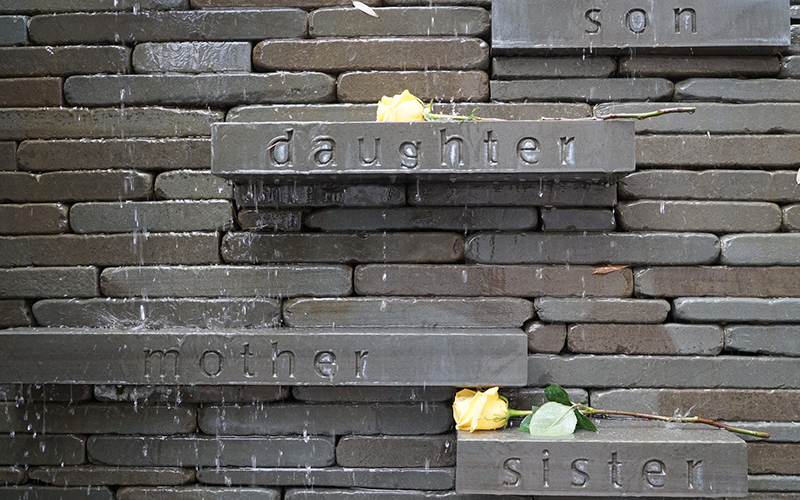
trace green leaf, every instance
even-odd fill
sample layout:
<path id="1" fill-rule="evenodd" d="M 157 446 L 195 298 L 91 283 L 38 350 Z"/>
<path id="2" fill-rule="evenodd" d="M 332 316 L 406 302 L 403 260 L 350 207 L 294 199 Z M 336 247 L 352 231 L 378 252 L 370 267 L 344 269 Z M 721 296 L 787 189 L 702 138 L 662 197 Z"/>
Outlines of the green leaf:
<path id="1" fill-rule="evenodd" d="M 571 406 L 572 404 L 569 399 L 569 397 L 565 390 L 556 384 L 552 384 L 545 389 L 545 395 L 548 401 L 555 402 L 567 406 Z"/>
<path id="2" fill-rule="evenodd" d="M 521 422 L 519 426 L 519 430 L 523 432 L 529 433 L 529 424 L 531 420 L 532 416 L 532 414 L 530 414 L 525 417 Z"/>
<path id="3" fill-rule="evenodd" d="M 578 410 L 574 409 L 575 414 L 577 419 L 577 427 L 588 430 L 592 431 L 596 431 L 598 430 L 594 423 L 590 419 L 584 415 Z"/>
<path id="4" fill-rule="evenodd" d="M 544 405 L 533 415 L 529 424 L 529 433 L 533 436 L 564 436 L 574 433 L 577 421 L 571 407 L 554 402 L 549 402 Z"/>

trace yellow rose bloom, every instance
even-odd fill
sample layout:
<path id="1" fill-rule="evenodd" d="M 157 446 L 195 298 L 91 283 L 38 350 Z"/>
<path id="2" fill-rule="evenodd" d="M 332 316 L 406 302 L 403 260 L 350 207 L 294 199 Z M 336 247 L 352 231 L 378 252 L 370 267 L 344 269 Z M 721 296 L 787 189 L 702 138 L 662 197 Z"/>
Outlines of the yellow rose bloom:
<path id="1" fill-rule="evenodd" d="M 467 389 L 463 389 L 456 394 L 453 406 L 453 413 L 457 429 L 471 431 L 497 429 L 505 426 L 509 415 L 508 405 L 507 401 L 501 398 L 498 393 L 499 387 L 494 387 L 482 392 L 478 392 Z"/>
<path id="2" fill-rule="evenodd" d="M 425 119 L 423 114 L 424 106 L 422 101 L 413 95 L 406 89 L 400 94 L 391 97 L 383 96 L 378 104 L 377 113 L 377 121 L 382 122 L 400 122 L 421 121 Z"/>

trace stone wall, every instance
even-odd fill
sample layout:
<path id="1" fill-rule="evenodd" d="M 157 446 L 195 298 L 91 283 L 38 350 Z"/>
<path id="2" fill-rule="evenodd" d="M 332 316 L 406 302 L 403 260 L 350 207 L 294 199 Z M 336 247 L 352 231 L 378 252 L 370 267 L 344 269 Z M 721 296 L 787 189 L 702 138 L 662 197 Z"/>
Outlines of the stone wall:
<path id="1" fill-rule="evenodd" d="M 518 409 L 543 401 L 543 386 L 558 382 L 575 400 L 601 407 L 671 414 L 697 414 L 772 432 L 770 441 L 748 443 L 750 498 L 796 499 L 800 493 L 800 210 L 800 81 L 799 46 L 793 44 L 778 55 L 706 56 L 667 55 L 491 57 L 489 0 L 371 0 L 382 17 L 376 19 L 334 0 L 0 0 L 0 305 L 0 327 L 67 327 L 120 337 L 124 331 L 151 334 L 187 327 L 216 331 L 298 326 L 328 333 L 336 328 L 441 327 L 523 328 L 529 338 L 528 387 L 504 389 Z M 131 500 L 146 498 L 213 499 L 459 498 L 454 489 L 456 443 L 449 409 L 454 387 L 320 387 L 251 385 L 134 386 L 103 384 L 0 385 L 0 498 Z M 211 174 L 211 123 L 222 121 L 373 121 L 377 99 L 407 89 L 426 100 L 440 100 L 439 111 L 512 119 L 569 118 L 652 110 L 690 101 L 697 111 L 636 121 L 637 171 L 614 183 L 531 181 L 510 183 L 424 182 L 234 184 Z M 435 365 L 441 354 L 433 349 L 409 363 Z"/>

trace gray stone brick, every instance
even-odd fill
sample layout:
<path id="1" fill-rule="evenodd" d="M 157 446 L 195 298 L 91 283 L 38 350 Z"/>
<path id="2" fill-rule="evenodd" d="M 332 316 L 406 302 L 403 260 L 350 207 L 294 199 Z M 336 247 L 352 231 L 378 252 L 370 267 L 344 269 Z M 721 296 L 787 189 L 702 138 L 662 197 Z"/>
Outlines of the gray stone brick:
<path id="1" fill-rule="evenodd" d="M 790 356 L 800 356 L 800 328 L 796 325 L 766 325 L 762 326 L 752 325 L 727 325 L 725 329 L 725 349 L 740 352 Z"/>
<path id="2" fill-rule="evenodd" d="M 45 483 L 64 487 L 69 486 L 105 486 L 144 485 L 165 486 L 180 485 L 195 481 L 195 473 L 192 469 L 170 468 L 152 468 L 134 467 L 124 468 L 94 465 L 82 465 L 80 466 L 58 467 L 37 467 L 30 470 L 28 474 L 31 479 Z"/>
<path id="3" fill-rule="evenodd" d="M 160 385 L 156 386 L 130 385 L 94 385 L 94 397 L 100 401 L 119 401 L 138 402 L 148 404 L 165 404 L 224 403 L 261 403 L 281 400 L 287 398 L 289 394 L 288 388 L 280 386 L 258 386 L 228 385 L 224 386 L 200 385 L 168 386 Z"/>
<path id="4" fill-rule="evenodd" d="M 753 474 L 800 474 L 800 465 L 795 458 L 800 452 L 800 445 L 793 443 L 748 443 L 747 447 L 748 455 L 748 473 Z"/>
<path id="5" fill-rule="evenodd" d="M 15 202 L 43 202 L 114 201 L 146 198 L 153 193 L 153 175 L 127 170 L 91 170 L 93 171 L 53 172 L 35 174 L 24 172 L 0 172 L 0 200 Z"/>
<path id="6" fill-rule="evenodd" d="M 452 401 L 456 389 L 445 387 L 336 387 L 312 386 L 299 386 L 292 388 L 292 394 L 294 398 L 301 401 L 320 402 L 364 402 L 368 403 L 434 401 Z"/>
<path id="7" fill-rule="evenodd" d="M 125 299 L 100 298 L 83 300 L 77 299 L 47 299 L 36 302 L 32 309 L 38 323 L 43 326 L 105 328 L 145 328 L 152 329 L 178 327 L 205 328 L 263 328 L 277 325 L 280 321 L 280 303 L 273 299 L 258 298 L 246 299 L 213 298 L 205 299 Z"/>
<path id="8" fill-rule="evenodd" d="M 154 191 L 157 198 L 162 199 L 202 200 L 215 199 L 233 200 L 233 185 L 231 181 L 215 176 L 209 171 L 180 170 L 165 172 L 158 175 L 155 180 Z"/>
<path id="9" fill-rule="evenodd" d="M 711 266 L 709 267 L 654 267 L 637 269 L 635 273 L 635 291 L 637 295 L 657 297 L 689 297 L 712 296 L 743 297 L 800 297 L 800 267 L 735 267 Z"/>
<path id="10" fill-rule="evenodd" d="M 196 430 L 195 409 L 191 407 L 139 406 L 131 404 L 81 404 L 77 405 L 35 404 L 0 403 L 0 432 L 12 433 L 29 432 L 47 434 L 167 434 L 190 433 Z"/>
<path id="11" fill-rule="evenodd" d="M 618 74 L 637 78 L 646 77 L 660 77 L 674 80 L 693 77 L 764 78 L 777 76 L 781 68 L 781 60 L 775 56 L 680 56 L 672 55 L 645 56 L 637 55 L 620 58 Z"/>
<path id="12" fill-rule="evenodd" d="M 183 73 L 234 72 L 251 72 L 251 57 L 252 47 L 249 42 L 190 42 L 156 43 L 147 42 L 137 44 L 133 51 L 132 62 L 134 70 L 138 73 L 178 72 Z"/>
<path id="13" fill-rule="evenodd" d="M 718 233 L 733 232 L 768 232 L 777 231 L 781 224 L 781 209 L 777 204 L 763 202 L 691 201 L 663 201 L 643 200 L 619 204 L 617 208 L 621 229 L 636 231 L 693 231 Z"/>
<path id="14" fill-rule="evenodd" d="M 25 483 L 27 479 L 27 469 L 23 466 L 18 466 L 6 466 L 0 467 L 0 484 L 7 486 L 10 485 Z"/>
<path id="15" fill-rule="evenodd" d="M 85 461 L 86 453 L 85 449 L 86 441 L 84 437 L 65 435 L 52 435 L 44 436 L 18 433 L 14 435 L 0 435 L 0 446 L 4 451 L 0 458 L 0 465 L 25 464 L 29 466 L 38 465 L 71 465 L 80 464 Z M 87 493 L 84 488 L 83 493 Z"/>
<path id="16" fill-rule="evenodd" d="M 49 171 L 105 169 L 117 168 L 143 170 L 210 169 L 211 144 L 209 139 L 196 138 L 182 139 L 143 139 L 49 140 L 28 140 L 21 143 L 17 151 L 19 169 L 37 172 Z"/>
<path id="17" fill-rule="evenodd" d="M 568 328 L 567 343 L 569 350 L 576 353 L 597 354 L 692 355 L 712 356 L 718 354 L 723 350 L 724 338 L 722 327 L 714 325 L 689 325 L 673 323 L 669 324 L 608 324 L 582 324 L 572 325 Z"/>
<path id="18" fill-rule="evenodd" d="M 349 266 L 333 265 L 292 265 L 288 266 L 247 266 L 135 267 L 105 268 L 100 278 L 103 294 L 110 297 L 142 296 L 155 297 L 215 297 L 219 296 L 236 297 L 259 296 L 275 297 L 310 296 L 334 296 L 349 295 L 352 290 L 351 278 L 352 270 Z"/>
<path id="19" fill-rule="evenodd" d="M 298 9 L 269 9 L 170 11 L 144 11 L 136 13 L 119 12 L 59 14 L 38 16 L 32 19 L 29 28 L 29 36 L 34 43 L 41 45 L 51 44 L 56 45 L 106 43 L 123 43 L 128 44 L 144 42 L 261 40 L 267 38 L 292 38 L 306 36 L 307 13 Z"/>
<path id="20" fill-rule="evenodd" d="M 22 326 L 29 326 L 33 324 L 33 316 L 27 303 L 21 299 L 10 299 L 6 300 L 0 300 L 0 328 L 8 328 Z"/>
<path id="21" fill-rule="evenodd" d="M 509 399 L 509 407 L 516 409 L 527 409 L 533 406 L 539 407 L 548 402 L 546 397 L 544 388 L 534 388 L 527 387 L 523 388 L 514 388 L 510 389 L 506 388 L 501 389 L 500 393 Z M 589 403 L 589 396 L 588 392 L 582 389 L 566 388 L 569 399 L 573 402 L 587 404 Z"/>
<path id="22" fill-rule="evenodd" d="M 23 499 L 40 500 L 114 500 L 114 494 L 109 488 L 103 487 L 94 488 L 87 490 L 87 488 L 68 488 L 48 486 L 28 485 L 14 486 L 0 487 L 0 499 L 5 500 Z"/>
<path id="23" fill-rule="evenodd" d="M 277 105 L 265 106 L 255 105 L 235 107 L 228 112 L 226 121 L 233 122 L 317 121 L 374 121 L 376 114 L 377 104 L 351 104 L 298 105 Z M 501 118 L 509 120 L 537 120 L 543 117 L 582 118 L 590 116 L 592 110 L 587 104 L 573 103 L 482 103 L 478 105 L 467 103 L 435 103 L 433 109 L 436 113 L 469 115 L 477 106 L 477 114 L 484 118 Z"/>
<path id="24" fill-rule="evenodd" d="M 365 17 L 363 13 L 355 9 L 346 7 L 326 8 L 312 11 L 309 16 L 309 34 L 312 38 L 323 37 L 405 36 L 459 36 L 484 37 L 489 33 L 490 19 L 488 10 L 476 7 L 422 7 L 407 6 L 403 7 L 386 7 L 374 9 L 381 18 Z"/>
<path id="25" fill-rule="evenodd" d="M 454 427 L 450 404 L 428 403 L 423 410 L 419 404 L 385 404 L 292 404 L 221 406 L 206 406 L 198 412 L 198 424 L 203 432 L 214 435 L 289 435 L 293 434 L 314 435 L 344 435 L 349 434 L 370 435 L 382 434 L 393 435 L 424 435 L 445 433 Z"/>
<path id="26" fill-rule="evenodd" d="M 316 488 L 312 489 L 298 488 L 287 488 L 284 495 L 284 500 L 480 500 L 483 496 L 460 494 L 454 491 L 441 492 L 435 491 L 407 490 L 354 490 L 327 488 Z M 522 500 L 528 497 L 520 497 L 504 495 L 493 497 L 497 500 Z"/>
<path id="27" fill-rule="evenodd" d="M 219 261 L 219 236 L 215 233 L 153 233 L 135 234 L 97 235 L 78 235 L 74 234 L 31 236 L 16 236 L 0 237 L 0 265 L 8 267 L 17 266 L 87 266 L 91 265 L 106 266 L 141 265 L 186 265 L 213 264 Z"/>
<path id="28" fill-rule="evenodd" d="M 151 467 L 155 466 L 216 467 L 236 466 L 241 467 L 322 467 L 334 464 L 334 444 L 331 437 L 297 437 L 293 436 L 277 437 L 179 436 L 91 436 L 86 443 L 89 458 L 94 463 L 113 465 Z"/>
<path id="29" fill-rule="evenodd" d="M 102 106 L 129 105 L 229 106 L 234 104 L 272 102 L 284 103 L 288 102 L 311 103 L 332 101 L 335 96 L 335 80 L 326 74 L 309 72 L 295 73 L 274 72 L 269 74 L 205 74 L 191 75 L 169 74 L 133 75 L 94 75 L 69 77 L 64 83 L 64 94 L 67 102 L 72 105 Z"/>
<path id="30" fill-rule="evenodd" d="M 665 321 L 670 310 L 669 302 L 662 300 L 603 298 L 564 298 L 542 297 L 534 301 L 537 317 L 542 321 L 559 323 L 660 323 Z"/>
<path id="31" fill-rule="evenodd" d="M 690 297 L 674 299 L 674 315 L 676 319 L 691 322 L 758 322 L 795 323 L 800 322 L 800 299 L 792 298 L 775 299 L 724 297 Z"/>
<path id="32" fill-rule="evenodd" d="M 472 183 L 468 184 L 438 183 L 422 183 L 418 185 L 408 185 L 408 204 L 422 206 L 542 206 L 613 206 L 616 202 L 616 190 L 613 185 L 571 182 L 553 183 L 515 183 L 511 184 L 497 183 Z"/>
<path id="33" fill-rule="evenodd" d="M 708 419 L 731 421 L 757 421 L 782 422 L 790 421 L 800 408 L 800 390 L 784 390 L 694 389 L 613 389 L 605 391 L 591 391 L 591 405 L 596 408 L 613 409 L 667 415 L 699 415 Z"/>
<path id="34" fill-rule="evenodd" d="M 800 82 L 793 80 L 768 79 L 764 78 L 756 79 L 693 78 L 692 78 L 675 84 L 674 101 L 689 100 L 733 102 L 790 102 L 800 100 Z"/>
<path id="35" fill-rule="evenodd" d="M 0 48 L 0 75 L 7 77 L 60 76 L 64 77 L 77 74 L 113 73 L 125 73 L 130 72 L 130 49 L 123 46 L 41 46 L 39 47 L 26 47 Z"/>
<path id="36" fill-rule="evenodd" d="M 20 404 L 24 402 L 53 402 L 72 403 L 91 400 L 93 396 L 92 386 L 87 384 L 12 384 L 8 391 L 0 391 L 0 399 L 7 401 L 15 401 Z"/>
<path id="37" fill-rule="evenodd" d="M 135 231 L 156 232 L 227 231 L 233 227 L 232 205 L 229 201 L 217 200 L 187 201 L 180 200 L 169 201 L 115 202 L 99 202 L 77 203 L 71 206 L 69 215 L 71 229 L 77 233 L 119 233 Z"/>
<path id="38" fill-rule="evenodd" d="M 68 214 L 68 207 L 60 203 L 50 204 L 0 204 L 0 234 L 48 234 L 65 232 L 69 229 Z"/>
<path id="39" fill-rule="evenodd" d="M 27 29 L 27 23 L 29 18 L 22 16 L 0 16 L 0 46 L 26 45 L 29 43 Z"/>
<path id="40" fill-rule="evenodd" d="M 420 469 L 416 468 L 348 468 L 330 467 L 328 468 L 306 468 L 302 469 L 292 468 L 267 469 L 263 468 L 232 469 L 220 468 L 205 468 L 198 471 L 197 476 L 201 483 L 227 485 L 233 484 L 279 486 L 300 486 L 310 484 L 320 487 L 400 489 L 449 490 L 455 486 L 455 468 Z"/>
<path id="41" fill-rule="evenodd" d="M 617 70 L 617 63 L 615 59 L 606 56 L 584 57 L 495 57 L 492 61 L 492 78 L 502 80 L 554 78 L 603 78 L 611 76 Z"/>
<path id="42" fill-rule="evenodd" d="M 486 42 L 477 38 L 435 37 L 405 37 L 401 38 L 377 38 L 310 40 L 265 40 L 256 45 L 253 54 L 254 69 L 262 71 L 321 71 L 331 73 L 371 70 L 468 70 L 472 69 L 485 70 L 489 64 L 489 48 Z M 392 57 L 385 56 L 392 53 Z"/>
<path id="43" fill-rule="evenodd" d="M 748 491 L 753 492 L 794 492 L 800 490 L 800 477 L 796 476 L 770 475 L 748 475 Z"/>
<path id="44" fill-rule="evenodd" d="M 779 78 L 786 78 L 795 79 L 800 78 L 800 60 L 795 56 L 790 55 L 790 56 L 781 57 Z"/>
<path id="45" fill-rule="evenodd" d="M 16 151 L 17 147 L 16 142 L 10 141 L 8 142 L 0 142 L 0 171 L 12 171 L 17 170 L 16 159 Z"/>
<path id="46" fill-rule="evenodd" d="M 791 45 L 787 48 L 782 51 L 783 54 L 796 54 L 800 53 L 800 26 L 796 25 L 791 27 Z"/>
<path id="47" fill-rule="evenodd" d="M 727 422 L 732 425 L 770 433 L 770 442 L 800 442 L 800 424 L 796 422 Z M 745 435 L 739 436 L 746 441 L 761 441 L 761 438 L 752 437 Z"/>
<path id="48" fill-rule="evenodd" d="M 723 236 L 720 240 L 721 250 L 720 263 L 727 265 L 795 265 L 800 264 L 800 253 L 797 245 L 800 240 L 800 234 L 772 234 L 752 235 L 744 234 Z"/>
<path id="49" fill-rule="evenodd" d="M 38 78 L 10 78 L 0 80 L 0 107 L 35 107 L 60 106 L 64 103 L 62 92 L 62 78 L 56 77 L 42 77 Z"/>
<path id="50" fill-rule="evenodd" d="M 336 456 L 337 464 L 344 467 L 452 467 L 456 465 L 456 442 L 454 433 L 434 436 L 345 436 L 339 440 L 336 449 Z"/>
<path id="51" fill-rule="evenodd" d="M 396 206 L 403 205 L 405 201 L 405 186 L 390 185 L 353 184 L 341 185 L 310 185 L 296 184 L 277 186 L 273 186 L 260 182 L 254 182 L 249 184 L 235 184 L 234 189 L 234 195 L 237 206 L 241 208 L 315 207 L 336 206 L 362 207 L 367 206 Z"/>
<path id="52" fill-rule="evenodd" d="M 136 108 L 128 108 L 91 109 L 79 108 L 56 108 L 30 109 L 24 108 L 0 109 L 0 140 L 123 137 L 167 137 L 210 136 L 211 123 L 225 120 L 222 111 L 169 109 L 156 107 Z"/>
<path id="53" fill-rule="evenodd" d="M 791 168 L 800 162 L 800 135 L 724 135 L 720 136 L 702 135 L 654 135 L 636 137 L 637 167 L 723 168 L 733 168 L 745 166 L 749 168 Z"/>
<path id="54" fill-rule="evenodd" d="M 796 231 L 800 230 L 800 205 L 791 205 L 782 208 L 782 229 L 786 231 Z"/>
<path id="55" fill-rule="evenodd" d="M 0 269 L 0 298 L 36 298 L 59 297 L 94 297 L 99 295 L 99 269 L 95 267 L 52 267 L 48 268 L 22 268 Z"/>
<path id="56" fill-rule="evenodd" d="M 720 356 L 667 356 L 583 355 L 561 356 L 549 354 L 530 354 L 528 360 L 529 385 L 544 386 L 555 383 L 565 386 L 592 388 L 613 388 L 622 386 L 632 388 L 646 387 L 717 388 L 769 389 L 777 387 L 789 389 L 800 388 L 800 373 L 796 369 L 797 360 L 793 358 L 768 357 Z"/>
<path id="57" fill-rule="evenodd" d="M 463 239 L 460 235 L 448 233 L 383 233 L 327 234 L 314 233 L 290 234 L 229 233 L 223 237 L 221 254 L 224 261 L 235 263 L 341 262 L 339 263 L 376 261 L 383 262 L 451 262 L 461 259 L 463 254 Z"/>
<path id="58" fill-rule="evenodd" d="M 353 5 L 347 0 L 191 0 L 191 4 L 193 8 L 223 8 L 227 7 L 231 8 L 248 7 L 296 7 L 305 9 L 345 5 Z M 364 4 L 375 6 L 381 3 L 379 0 L 365 0 Z"/>
<path id="59" fill-rule="evenodd" d="M 615 211 L 608 209 L 581 209 L 559 208 L 541 208 L 542 231 L 613 231 L 616 227 Z"/>
<path id="60" fill-rule="evenodd" d="M 288 326 L 303 327 L 453 327 L 458 328 L 481 327 L 519 327 L 528 319 L 533 316 L 533 304 L 527 300 L 515 298 L 403 298 L 350 297 L 346 298 L 308 298 L 292 299 L 285 302 L 283 311 L 284 321 Z"/>
<path id="61" fill-rule="evenodd" d="M 460 5 L 464 6 L 473 5 L 488 7 L 491 7 L 491 0 L 385 0 L 382 2 L 386 5 Z"/>
<path id="62" fill-rule="evenodd" d="M 673 91 L 673 84 L 669 80 L 657 78 L 623 79 L 593 78 L 577 78 L 573 79 L 548 79 L 505 81 L 501 80 L 494 80 L 490 82 L 490 90 L 492 101 L 522 101 L 526 100 L 553 101 L 569 101 L 593 103 L 598 103 L 608 101 L 663 101 L 672 99 Z"/>
<path id="63" fill-rule="evenodd" d="M 362 295 L 399 295 L 492 296 L 534 297 L 539 296 L 614 297 L 630 296 L 633 289 L 632 274 L 629 268 L 604 275 L 594 275 L 594 267 L 568 266 L 508 266 L 444 265 L 396 265 L 370 264 L 357 266 L 354 277 L 356 293 Z"/>
<path id="64" fill-rule="evenodd" d="M 187 9 L 188 5 L 188 0 L 0 0 L 0 13 L 20 13 L 43 14 L 58 12 L 101 11 L 122 11 L 131 10 L 135 8 L 145 10 Z"/>
<path id="65" fill-rule="evenodd" d="M 313 212 L 305 218 L 305 225 L 311 228 L 333 231 L 419 230 L 435 230 L 469 231 L 480 230 L 512 230 L 535 229 L 538 222 L 536 208 L 458 208 L 440 207 L 434 208 L 412 207 L 383 209 L 330 209 Z"/>
<path id="66" fill-rule="evenodd" d="M 634 265 L 654 265 L 709 264 L 715 261 L 719 254 L 719 240 L 713 234 L 695 233 L 640 233 L 574 234 L 548 233 L 506 233 L 502 234 L 486 233 L 474 235 L 467 239 L 464 252 L 466 259 L 481 263 L 506 264 L 540 263 L 549 264 L 603 264 L 610 263 Z"/>
<path id="67" fill-rule="evenodd" d="M 653 199 L 733 200 L 785 202 L 800 201 L 800 186 L 793 182 L 797 172 L 791 171 L 778 171 L 772 172 L 753 170 L 710 170 L 697 172 L 684 170 L 646 170 L 630 174 L 619 180 L 619 198 L 628 199 L 646 198 Z"/>
<path id="68" fill-rule="evenodd" d="M 559 353 L 563 349 L 566 338 L 566 325 L 562 324 L 545 324 L 532 321 L 523 326 L 528 336 L 528 352 L 553 353 Z"/>
<path id="69" fill-rule="evenodd" d="M 303 212 L 299 210 L 277 210 L 260 208 L 258 209 L 250 209 L 240 210 L 238 214 L 238 223 L 241 228 L 253 231 L 268 232 L 277 232 L 282 231 L 286 232 L 299 231 L 302 229 L 302 220 Z"/>
<path id="70" fill-rule="evenodd" d="M 480 71 L 362 71 L 358 72 L 346 72 L 340 75 L 337 81 L 337 98 L 338 102 L 374 103 L 380 100 L 382 96 L 399 94 L 405 89 L 424 101 L 443 100 L 454 102 L 468 101 L 473 102 L 487 101 L 489 97 L 489 78 L 486 72 Z"/>
<path id="71" fill-rule="evenodd" d="M 185 486 L 183 487 L 128 487 L 117 490 L 116 500 L 143 500 L 147 499 L 162 500 L 222 500 L 226 499 L 235 500 L 280 500 L 282 491 L 278 488 L 231 487 L 196 486 Z"/>

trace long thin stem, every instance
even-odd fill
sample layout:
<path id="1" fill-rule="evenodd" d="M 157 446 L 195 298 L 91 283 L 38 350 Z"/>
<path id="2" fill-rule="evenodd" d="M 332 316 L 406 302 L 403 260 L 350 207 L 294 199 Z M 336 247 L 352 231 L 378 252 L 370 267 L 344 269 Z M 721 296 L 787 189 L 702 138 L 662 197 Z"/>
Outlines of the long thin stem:
<path id="1" fill-rule="evenodd" d="M 739 433 L 753 436 L 761 438 L 769 438 L 770 434 L 766 432 L 756 431 L 732 426 L 712 420 L 699 417 L 671 417 L 660 415 L 618 410 L 607 410 L 594 408 L 584 405 L 580 405 L 582 409 L 579 411 L 586 415 L 614 415 L 627 416 L 667 422 L 700 423 L 724 429 L 731 432 Z"/>
<path id="2" fill-rule="evenodd" d="M 604 115 L 595 115 L 595 119 L 601 120 L 614 119 L 635 119 L 640 120 L 662 115 L 676 113 L 694 113 L 697 109 L 693 107 L 675 107 L 671 108 L 665 108 L 643 113 L 616 113 Z"/>

